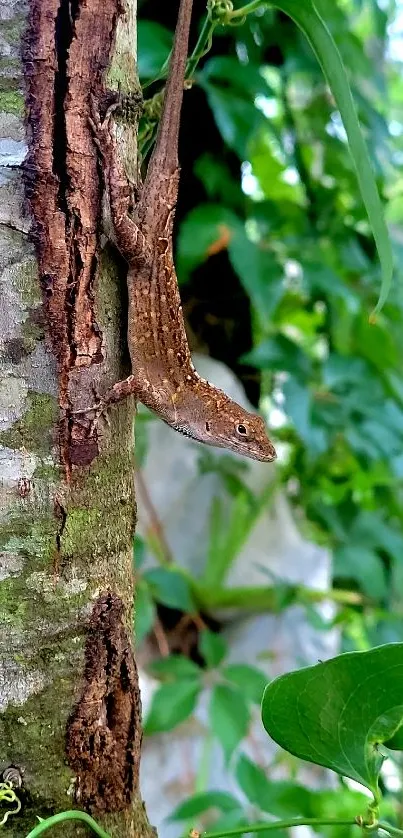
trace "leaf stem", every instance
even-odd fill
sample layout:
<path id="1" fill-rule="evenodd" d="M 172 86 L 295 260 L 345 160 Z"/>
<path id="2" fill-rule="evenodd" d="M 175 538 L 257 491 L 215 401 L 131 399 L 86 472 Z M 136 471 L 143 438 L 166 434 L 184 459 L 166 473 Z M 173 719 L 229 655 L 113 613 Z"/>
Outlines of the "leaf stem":
<path id="1" fill-rule="evenodd" d="M 316 826 L 339 825 L 353 826 L 358 824 L 354 818 L 346 819 L 341 819 L 331 818 L 327 819 L 313 818 L 293 818 L 295 819 L 282 820 L 244 825 L 236 828 L 214 832 L 202 832 L 202 838 L 224 838 L 227 836 L 241 835 L 247 833 L 264 832 L 268 830 L 273 830 L 303 826 Z"/>
<path id="2" fill-rule="evenodd" d="M 402 838 L 403 831 L 384 822 L 380 822 L 368 824 L 362 823 L 360 819 L 314 818 L 295 818 L 287 820 L 278 820 L 271 822 L 258 823 L 245 825 L 235 828 L 221 831 L 211 832 L 202 832 L 202 838 L 227 838 L 227 836 L 232 836 L 241 835 L 247 833 L 254 833 L 295 827 L 300 826 L 357 826 L 366 831 L 371 832 L 377 829 L 381 829 L 388 833 L 396 838 Z"/>
<path id="3" fill-rule="evenodd" d="M 203 57 L 210 48 L 213 33 L 217 23 L 216 21 L 212 21 L 208 14 L 205 19 L 198 39 L 194 49 L 189 58 L 187 63 L 186 74 L 186 79 L 191 79 L 201 57 Z"/>
<path id="4" fill-rule="evenodd" d="M 244 17 L 260 8 L 268 7 L 270 5 L 269 0 L 253 0 L 249 3 L 247 5 L 235 10 L 231 11 L 228 16 L 230 20 Z"/>
<path id="5" fill-rule="evenodd" d="M 102 829 L 91 816 L 86 813 L 79 810 L 68 810 L 70 811 L 61 812 L 42 821 L 25 837 L 28 838 L 37 838 L 49 829 L 56 825 L 68 820 L 80 820 L 92 829 L 93 832 L 100 838 L 111 838 L 111 836 Z"/>
<path id="6" fill-rule="evenodd" d="M 380 829 L 381 829 L 387 832 L 392 836 L 396 836 L 396 838 L 401 838 L 402 835 L 403 837 L 403 830 L 400 829 L 396 827 L 392 826 L 385 822 L 379 821 L 377 825 L 379 830 Z"/>

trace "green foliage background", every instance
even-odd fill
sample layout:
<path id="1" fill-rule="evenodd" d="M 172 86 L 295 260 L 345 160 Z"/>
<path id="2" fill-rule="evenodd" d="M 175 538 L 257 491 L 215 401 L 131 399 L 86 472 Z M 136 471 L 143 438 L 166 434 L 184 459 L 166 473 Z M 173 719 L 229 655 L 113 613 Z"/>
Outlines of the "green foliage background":
<path id="1" fill-rule="evenodd" d="M 368 319 L 379 295 L 380 269 L 341 123 L 315 57 L 300 31 L 287 17 L 273 10 L 250 15 L 242 26 L 217 31 L 211 52 L 202 60 L 194 75 L 194 93 L 186 94 L 185 115 L 190 113 L 192 95 L 202 104 L 204 147 L 192 157 L 192 135 L 185 125 L 182 140 L 184 178 L 193 177 L 193 200 L 182 186 L 177 221 L 177 267 L 185 301 L 197 297 L 201 277 L 213 272 L 218 292 L 223 260 L 248 311 L 247 346 L 233 346 L 236 373 L 259 382 L 261 409 L 278 420 L 272 433 L 281 454 L 278 476 L 309 538 L 330 548 L 334 557 L 333 596 L 344 602 L 336 618 L 343 631 L 343 650 L 364 650 L 381 643 L 403 640 L 402 598 L 403 582 L 403 322 L 401 217 L 403 212 L 403 66 L 392 59 L 390 25 L 403 10 L 394 0 L 317 0 L 316 6 L 327 23 L 345 63 L 391 232 L 397 270 L 388 303 L 372 325 Z M 342 784 L 337 792 L 311 793 L 292 782 L 268 784 L 269 773 L 241 756 L 233 769 L 249 804 L 279 816 L 357 811 L 357 794 Z M 249 708 L 260 688 L 251 697 L 238 688 L 261 676 L 238 672 L 235 684 L 225 671 L 225 650 L 218 652 L 204 639 L 207 668 L 220 669 L 222 680 L 214 689 L 210 711 L 211 726 L 228 760 L 247 729 Z M 178 568 L 145 572 L 139 582 L 138 633 L 143 636 L 153 625 L 156 603 L 185 611 L 200 610 L 209 599 L 208 583 L 187 579 Z M 174 655 L 159 674 L 164 683 L 145 727 L 149 733 L 170 729 L 191 714 L 203 685 L 199 666 Z M 139 67 L 143 83 L 157 75 L 170 49 L 174 19 L 161 4 L 144 3 L 140 8 Z M 204 791 L 175 811 L 176 820 L 194 819 L 213 805 L 221 814 L 217 825 L 242 822 L 245 814 L 240 802 L 221 792 Z M 245 526 L 264 500 L 249 498 L 239 476 L 223 469 L 222 475 L 233 498 L 236 522 L 244 511 Z M 225 554 L 219 566 L 228 566 L 243 541 L 239 529 L 231 544 L 216 538 L 220 512 L 212 509 L 212 546 Z M 238 707 L 235 741 L 225 734 L 225 706 Z M 279 591 L 276 599 L 267 598 L 264 607 L 286 608 L 299 594 Z M 219 358 L 219 343 L 209 348 Z M 355 594 L 356 604 L 349 605 L 349 594 Z M 195 7 L 202 20 L 203 3 Z"/>

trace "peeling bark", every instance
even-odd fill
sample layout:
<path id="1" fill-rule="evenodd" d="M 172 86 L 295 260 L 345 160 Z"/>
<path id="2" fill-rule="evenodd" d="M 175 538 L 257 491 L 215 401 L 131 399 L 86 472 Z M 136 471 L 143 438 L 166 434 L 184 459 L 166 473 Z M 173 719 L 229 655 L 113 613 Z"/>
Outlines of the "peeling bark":
<path id="1" fill-rule="evenodd" d="M 130 805 L 133 792 L 138 786 L 138 781 L 141 739 L 141 710 L 137 671 L 130 642 L 122 623 L 124 605 L 118 597 L 108 593 L 100 596 L 92 612 L 85 652 L 85 670 L 81 696 L 67 725 L 66 749 L 70 765 L 78 774 L 77 800 L 86 808 L 97 811 L 120 810 Z"/>
<path id="2" fill-rule="evenodd" d="M 101 223 L 101 193 L 97 160 L 88 122 L 89 92 L 102 95 L 107 67 L 109 86 L 136 91 L 137 81 L 132 53 L 134 12 L 130 6 L 125 10 L 114 0 L 29 0 L 27 21 L 22 3 L 0 0 L 0 19 L 8 20 L 10 59 L 19 66 L 4 97 L 0 67 L 0 139 L 5 138 L 6 156 L 0 159 L 0 429 L 0 773 L 14 765 L 22 776 L 21 813 L 9 818 L 1 834 L 22 838 L 36 824 L 36 819 L 73 806 L 90 809 L 114 838 L 152 834 L 139 794 L 140 706 L 136 667 L 131 646 L 133 589 L 132 546 L 135 518 L 132 448 L 133 402 L 112 410 L 109 423 L 96 428 L 89 414 L 76 413 L 92 406 L 101 378 L 112 383 L 124 373 L 121 328 L 123 303 L 116 264 L 110 248 L 98 254 Z M 24 158 L 23 91 L 27 97 L 26 129 L 29 149 L 24 166 L 25 202 L 19 168 Z M 120 139 L 133 156 L 133 131 L 121 131 Z M 85 828 L 65 824 L 63 835 L 84 835 Z"/>
<path id="3" fill-rule="evenodd" d="M 96 397 L 100 379 L 104 372 L 102 338 L 94 310 L 94 283 L 98 264 L 97 239 L 101 200 L 96 155 L 88 120 L 90 91 L 99 97 L 105 72 L 114 44 L 120 0 L 74 0 L 31 0 L 23 58 L 24 71 L 27 84 L 27 122 L 29 134 L 29 152 L 24 168 L 26 191 L 34 221 L 33 231 L 49 334 L 53 351 L 58 363 L 59 386 L 61 459 L 70 478 L 72 465 L 89 465 L 99 452 L 97 427 L 84 413 L 80 420 L 74 415 L 77 410 L 90 408 Z"/>

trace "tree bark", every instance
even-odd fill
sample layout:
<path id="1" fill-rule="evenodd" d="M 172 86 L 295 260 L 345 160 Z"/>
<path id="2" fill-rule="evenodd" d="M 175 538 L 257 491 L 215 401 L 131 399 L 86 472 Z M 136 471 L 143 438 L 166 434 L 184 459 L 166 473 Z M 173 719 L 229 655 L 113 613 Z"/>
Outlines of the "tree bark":
<path id="1" fill-rule="evenodd" d="M 125 292 L 118 280 L 125 268 L 110 247 L 99 253 L 102 182 L 88 120 L 90 91 L 106 105 L 117 86 L 137 96 L 138 83 L 133 52 L 135 41 L 133 0 L 124 8 L 115 0 L 30 0 L 25 11 L 22 3 L 0 0 L 3 58 L 0 81 L 2 172 L 0 187 L 0 341 L 2 361 L 0 399 L 0 773 L 14 765 L 22 778 L 20 813 L 9 817 L 1 834 L 22 838 L 41 818 L 72 807 L 88 810 L 113 836 L 151 835 L 138 787 L 141 734 L 140 701 L 132 641 L 133 574 L 132 549 L 135 514 L 132 449 L 134 404 L 128 402 L 110 412 L 109 422 L 96 422 L 92 408 L 98 392 L 126 374 L 123 364 Z M 119 129 L 123 156 L 135 174 L 135 130 Z M 52 835 L 89 834 L 75 821 L 53 830 Z M 27 155 L 21 171 L 24 154 L 24 96 L 26 101 Z"/>

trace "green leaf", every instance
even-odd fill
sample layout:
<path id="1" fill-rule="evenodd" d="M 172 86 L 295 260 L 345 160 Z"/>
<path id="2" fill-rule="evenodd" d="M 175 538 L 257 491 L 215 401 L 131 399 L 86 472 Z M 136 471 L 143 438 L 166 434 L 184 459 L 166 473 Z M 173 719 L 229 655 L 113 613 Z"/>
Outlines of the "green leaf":
<path id="1" fill-rule="evenodd" d="M 242 356 L 241 361 L 246 364 L 250 364 L 260 369 L 268 369 L 278 371 L 288 371 L 301 378 L 307 377 L 311 371 L 311 363 L 309 358 L 298 345 L 283 335 L 279 335 L 275 338 L 269 338 L 261 343 L 249 352 Z"/>
<path id="2" fill-rule="evenodd" d="M 241 755 L 238 761 L 236 769 L 236 778 L 239 785 L 249 802 L 258 807 L 261 811 L 273 814 L 279 818 L 284 818 L 296 816 L 311 816 L 312 812 L 311 798 L 312 792 L 292 782 L 274 781 L 268 778 L 264 770 L 250 760 L 245 755 Z"/>
<path id="3" fill-rule="evenodd" d="M 242 65 L 236 58 L 220 56 L 212 58 L 207 62 L 198 77 L 198 82 L 205 91 L 212 111 L 218 127 L 227 145 L 236 151 L 241 160 L 246 158 L 248 139 L 254 132 L 257 126 L 264 123 L 264 115 L 255 107 L 254 98 L 258 94 L 266 96 L 270 95 L 270 89 L 261 74 L 259 68 L 249 64 Z"/>
<path id="4" fill-rule="evenodd" d="M 223 586 L 229 569 L 239 554 L 253 524 L 253 501 L 248 492 L 241 488 L 235 495 L 229 510 L 224 511 L 223 504 L 220 498 L 213 498 L 210 513 L 210 526 L 208 552 L 203 579 L 203 585 L 207 588 L 216 589 Z"/>
<path id="5" fill-rule="evenodd" d="M 365 594 L 373 598 L 381 598 L 385 596 L 387 591 L 386 576 L 384 566 L 380 558 L 374 550 L 364 546 L 358 545 L 345 545 L 336 549 L 335 554 L 334 575 L 337 577 L 356 580 L 360 585 Z"/>
<path id="6" fill-rule="evenodd" d="M 138 56 L 138 69 L 140 78 L 148 79 L 158 75 L 161 68 L 168 57 L 172 44 L 172 33 L 158 23 L 153 21 L 139 20 L 137 30 L 139 47 Z"/>
<path id="7" fill-rule="evenodd" d="M 206 85 L 207 98 L 219 130 L 226 144 L 235 151 L 240 159 L 247 157 L 248 139 L 263 121 L 263 116 L 252 103 L 243 101 L 232 91 L 210 85 Z"/>
<path id="8" fill-rule="evenodd" d="M 312 812 L 312 816 L 321 819 L 332 818 L 345 820 L 351 818 L 352 823 L 361 815 L 364 819 L 368 812 L 368 796 L 362 792 L 357 791 L 350 789 L 346 786 L 340 784 L 335 790 L 317 791 L 311 794 Z M 355 838 L 356 834 L 356 826 L 344 826 L 336 825 L 332 827 L 328 826 L 323 828 L 323 834 L 330 838 Z M 382 801 L 382 816 L 387 815 Z"/>
<path id="9" fill-rule="evenodd" d="M 206 663 L 208 668 L 215 668 L 220 665 L 226 654 L 227 648 L 225 643 L 221 636 L 207 629 L 200 632 L 199 649 Z"/>
<path id="10" fill-rule="evenodd" d="M 229 86 L 236 91 L 238 96 L 243 96 L 248 103 L 252 98 L 260 94 L 264 96 L 272 95 L 273 92 L 261 71 L 261 66 L 249 62 L 243 64 L 234 56 L 213 56 L 205 63 L 202 73 L 203 78 L 222 85 Z"/>
<path id="11" fill-rule="evenodd" d="M 241 809 L 239 801 L 227 792 L 217 791 L 211 791 L 203 792 L 196 794 L 177 806 L 169 817 L 169 821 L 183 821 L 191 819 L 213 808 L 225 813 Z"/>
<path id="12" fill-rule="evenodd" d="M 244 203 L 244 198 L 239 180 L 235 180 L 229 167 L 224 160 L 212 154 L 206 152 L 197 159 L 194 165 L 194 173 L 202 182 L 208 198 L 213 201 L 222 200 L 226 206 L 230 206 L 234 209 L 240 208 L 242 210 Z"/>
<path id="13" fill-rule="evenodd" d="M 403 750 L 403 725 L 395 734 L 392 738 L 388 740 L 384 743 L 386 747 L 392 750 Z"/>
<path id="14" fill-rule="evenodd" d="M 387 552 L 399 562 L 403 557 L 403 536 L 386 518 L 382 512 L 377 513 L 373 510 L 369 511 L 363 510 L 356 518 L 350 530 L 349 537 L 358 545 L 373 547 L 375 546 Z"/>
<path id="15" fill-rule="evenodd" d="M 304 205 L 304 195 L 300 183 L 291 184 L 287 182 L 286 177 L 290 170 L 289 163 L 284 157 L 284 152 L 276 138 L 269 136 L 266 124 L 250 142 L 248 157 L 251 163 L 252 171 L 258 182 L 264 196 L 275 202 L 288 201 L 292 203 L 297 203 L 302 206 Z"/>
<path id="16" fill-rule="evenodd" d="M 252 666 L 245 664 L 229 664 L 221 670 L 223 677 L 241 690 L 245 698 L 257 704 L 261 703 L 263 693 L 268 680 L 267 676 L 260 670 Z"/>
<path id="17" fill-rule="evenodd" d="M 350 152 L 353 160 L 362 197 L 373 233 L 382 268 L 382 283 L 380 295 L 375 311 L 379 311 L 383 306 L 389 293 L 393 272 L 393 254 L 380 200 L 366 146 L 361 133 L 346 71 L 335 43 L 326 25 L 318 13 L 312 1 L 307 0 L 303 3 L 298 0 L 270 0 L 270 4 L 289 15 L 302 30 L 316 55 L 333 94 L 347 134 Z"/>
<path id="18" fill-rule="evenodd" d="M 151 674 L 165 680 L 200 679 L 202 672 L 199 666 L 188 658 L 180 655 L 173 654 L 168 657 L 154 661 L 149 665 L 148 669 Z"/>
<path id="19" fill-rule="evenodd" d="M 144 541 L 140 537 L 136 535 L 134 539 L 133 546 L 133 560 L 136 571 L 138 571 L 144 564 L 146 556 L 145 555 L 145 545 Z"/>
<path id="20" fill-rule="evenodd" d="M 244 229 L 240 228 L 230 240 L 228 250 L 231 263 L 263 324 L 267 325 L 284 293 L 283 272 L 273 253 L 263 247 L 257 245 L 249 240 Z"/>
<path id="21" fill-rule="evenodd" d="M 383 760 L 378 747 L 392 738 L 403 723 L 403 643 L 394 643 L 367 651 L 346 653 L 326 662 L 281 676 L 266 687 L 262 703 L 262 720 L 267 733 L 283 748 L 293 754 L 312 763 L 327 767 L 364 785 L 373 793 L 375 800 L 379 800 L 378 779 Z"/>
<path id="22" fill-rule="evenodd" d="M 192 599 L 190 587 L 187 581 L 182 574 L 174 569 L 160 568 L 155 568 L 144 574 L 143 578 L 148 584 L 152 592 L 155 599 L 159 602 L 171 608 L 175 608 L 190 613 L 195 612 L 195 607 Z"/>
<path id="23" fill-rule="evenodd" d="M 147 635 L 152 629 L 156 616 L 156 608 L 148 586 L 140 579 L 136 587 L 135 610 L 134 621 L 136 641 L 139 644 Z"/>
<path id="24" fill-rule="evenodd" d="M 248 827 L 248 820 L 247 816 L 240 807 L 230 812 L 223 813 L 221 816 L 214 820 L 214 831 L 221 834 L 228 830 L 232 830 L 241 826 Z M 270 838 L 276 838 L 276 835 L 271 834 Z M 245 829 L 243 834 L 247 834 L 247 830 Z"/>
<path id="25" fill-rule="evenodd" d="M 196 705 L 201 686 L 197 681 L 190 679 L 184 679 L 162 685 L 154 694 L 149 712 L 144 725 L 144 731 L 147 736 L 155 733 L 172 730 L 190 716 Z"/>
<path id="26" fill-rule="evenodd" d="M 210 724 L 212 732 L 219 741 L 223 749 L 226 762 L 227 763 L 235 750 L 247 733 L 249 725 L 250 716 L 246 702 L 239 693 L 228 687 L 220 685 L 213 687 L 210 704 L 209 711 Z"/>
<path id="27" fill-rule="evenodd" d="M 312 401 L 309 389 L 301 384 L 296 378 L 290 377 L 285 383 L 283 389 L 285 400 L 285 411 L 292 420 L 298 436 L 308 445 L 311 441 L 312 434 L 311 423 L 311 415 Z"/>
<path id="28" fill-rule="evenodd" d="M 191 271 L 207 260 L 216 247 L 222 242 L 222 249 L 226 248 L 231 238 L 239 227 L 241 223 L 235 214 L 224 206 L 210 203 L 211 204 L 201 204 L 194 208 L 186 217 L 181 225 L 178 238 L 178 271 L 180 281 L 184 281 Z"/>

